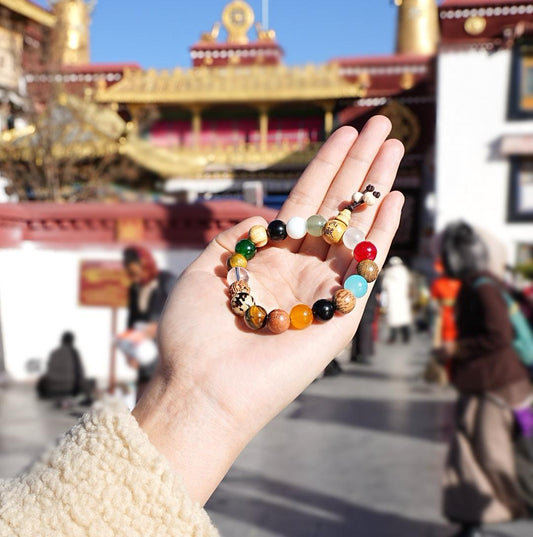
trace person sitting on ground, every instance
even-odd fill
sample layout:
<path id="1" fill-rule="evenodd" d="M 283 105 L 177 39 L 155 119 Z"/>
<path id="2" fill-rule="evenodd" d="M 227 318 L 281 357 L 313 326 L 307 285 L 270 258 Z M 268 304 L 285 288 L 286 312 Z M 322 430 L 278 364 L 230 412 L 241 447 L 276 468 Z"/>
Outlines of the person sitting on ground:
<path id="1" fill-rule="evenodd" d="M 54 350 L 51 354 L 48 361 L 46 373 L 39 380 L 37 386 L 37 391 L 40 398 L 58 398 L 83 394 L 89 398 L 94 383 L 86 378 L 83 365 L 79 352 L 74 345 L 75 336 L 72 332 L 68 331 L 62 334 L 60 347 Z"/>
<path id="2" fill-rule="evenodd" d="M 52 450 L 20 476 L 0 483 L 0 535 L 22 536 L 37 535 L 71 536 L 108 535 L 118 537 L 136 535 L 195 537 L 209 537 L 219 535 L 202 508 L 243 448 L 262 428 L 305 389 L 351 340 L 364 310 L 367 294 L 357 300 L 353 311 L 324 322 L 314 322 L 305 329 L 289 329 L 280 334 L 251 332 L 229 309 L 226 263 L 237 243 L 254 225 L 267 226 L 261 217 L 252 217 L 219 234 L 182 275 L 168 300 L 158 328 L 160 358 L 153 378 L 131 415 L 124 407 L 99 405 L 89 413 Z M 388 139 L 392 124 L 386 117 L 372 117 L 360 133 L 350 127 L 342 127 L 332 134 L 303 174 L 277 216 L 284 222 L 295 216 L 308 217 L 312 215 L 335 216 L 355 191 L 362 191 L 368 183 L 376 186 L 381 195 L 374 204 L 355 210 L 350 221 L 377 247 L 376 269 L 383 264 L 400 220 L 403 195 L 390 190 L 403 154 L 403 146 L 398 140 Z M 309 304 L 340 289 L 351 307 L 353 301 L 339 287 L 357 268 L 351 251 L 340 244 L 330 246 L 320 237 L 308 235 L 302 239 L 291 238 L 265 248 L 249 263 L 254 294 L 267 308 L 288 308 L 300 303 Z M 281 314 L 275 318 L 279 327 L 285 320 Z"/>

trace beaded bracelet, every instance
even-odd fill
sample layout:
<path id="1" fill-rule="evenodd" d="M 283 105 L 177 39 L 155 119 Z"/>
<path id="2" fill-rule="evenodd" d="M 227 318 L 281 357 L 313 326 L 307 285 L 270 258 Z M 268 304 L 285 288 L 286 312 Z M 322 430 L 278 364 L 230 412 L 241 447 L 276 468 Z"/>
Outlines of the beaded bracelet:
<path id="1" fill-rule="evenodd" d="M 368 283 L 376 280 L 379 270 L 374 260 L 377 254 L 376 246 L 365 239 L 364 233 L 356 228 L 348 228 L 352 211 L 361 205 L 373 205 L 381 195 L 369 184 L 363 192 L 355 192 L 352 198 L 352 203 L 338 213 L 336 217 L 326 220 L 322 215 L 313 215 L 306 220 L 300 217 L 293 217 L 286 224 L 280 220 L 275 220 L 269 223 L 267 228 L 256 224 L 249 230 L 248 237 L 237 242 L 234 253 L 227 260 L 229 290 L 231 310 L 237 315 L 243 317 L 246 325 L 254 331 L 267 326 L 272 333 L 281 333 L 290 328 L 303 329 L 309 326 L 314 320 L 322 322 L 330 320 L 336 312 L 343 314 L 349 313 L 355 308 L 356 298 L 361 298 L 367 293 Z M 304 304 L 296 304 L 289 313 L 281 309 L 275 309 L 268 313 L 265 308 L 256 304 L 250 289 L 247 262 L 255 256 L 257 249 L 266 246 L 269 240 L 279 242 L 287 238 L 302 239 L 307 233 L 316 237 L 322 236 L 328 244 L 336 244 L 342 239 L 344 245 L 351 250 L 357 263 L 356 274 L 351 275 L 344 281 L 344 287 L 336 291 L 331 299 L 319 299 L 310 307 Z"/>

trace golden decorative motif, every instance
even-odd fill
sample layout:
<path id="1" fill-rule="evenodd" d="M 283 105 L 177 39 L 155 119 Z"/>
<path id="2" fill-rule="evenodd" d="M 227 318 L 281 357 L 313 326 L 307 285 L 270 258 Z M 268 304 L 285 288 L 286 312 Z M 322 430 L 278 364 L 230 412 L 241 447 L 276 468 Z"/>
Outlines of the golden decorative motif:
<path id="1" fill-rule="evenodd" d="M 210 32 L 205 32 L 201 34 L 201 42 L 204 43 L 212 43 L 216 42 L 219 35 L 220 27 L 220 22 L 216 21 L 218 22 L 215 22 Z"/>
<path id="2" fill-rule="evenodd" d="M 395 100 L 391 100 L 378 112 L 389 118 L 392 124 L 392 130 L 389 137 L 399 139 L 404 145 L 406 153 L 415 147 L 420 137 L 421 130 L 420 123 L 416 115 L 409 108 Z"/>
<path id="3" fill-rule="evenodd" d="M 408 71 L 404 71 L 406 72 L 403 72 L 400 78 L 400 87 L 405 90 L 408 90 L 412 88 L 415 84 L 415 77 L 413 73 Z"/>
<path id="4" fill-rule="evenodd" d="M 168 103 L 185 105 L 207 103 L 261 103 L 291 101 L 302 101 L 361 97 L 364 93 L 359 83 L 349 82 L 342 76 L 338 65 L 334 63 L 319 65 L 309 65 L 302 67 L 290 67 L 283 65 L 267 65 L 212 67 L 199 67 L 185 70 L 177 69 L 171 72 L 150 70 L 146 71 L 125 70 L 122 80 L 106 89 L 103 84 L 99 86 L 95 96 L 97 102 L 137 104 L 151 103 L 162 104 Z"/>
<path id="5" fill-rule="evenodd" d="M 398 17 L 396 48 L 396 52 L 401 53 L 426 54 L 436 54 L 439 37 L 439 26 L 438 9 L 436 0 L 400 0 L 395 3 L 399 6 Z"/>
<path id="6" fill-rule="evenodd" d="M 263 29 L 262 25 L 260 22 L 256 22 L 255 27 L 257 32 L 258 40 L 261 41 L 266 41 L 271 42 L 275 41 L 276 37 L 276 32 L 272 29 Z"/>
<path id="7" fill-rule="evenodd" d="M 245 44 L 249 42 L 247 34 L 254 21 L 254 12 L 248 3 L 242 0 L 235 0 L 227 4 L 222 13 L 222 21 L 228 33 L 227 41 L 228 43 Z"/>
<path id="8" fill-rule="evenodd" d="M 56 18 L 57 17 L 43 8 L 33 3 L 26 0 L 0 0 L 0 4 L 38 23 L 51 28 L 55 26 L 56 22 Z"/>
<path id="9" fill-rule="evenodd" d="M 467 34 L 474 36 L 480 35 L 485 30 L 487 25 L 487 21 L 485 17 L 477 16 L 470 16 L 465 20 L 464 25 L 464 29 Z"/>

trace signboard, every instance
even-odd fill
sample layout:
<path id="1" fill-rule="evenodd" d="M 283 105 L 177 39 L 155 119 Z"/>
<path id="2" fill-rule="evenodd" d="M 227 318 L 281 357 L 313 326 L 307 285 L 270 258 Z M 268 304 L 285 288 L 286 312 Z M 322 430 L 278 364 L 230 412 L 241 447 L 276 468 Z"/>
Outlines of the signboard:
<path id="1" fill-rule="evenodd" d="M 79 293 L 79 301 L 80 305 L 91 306 L 105 306 L 115 308 L 122 307 L 126 307 L 128 303 L 128 289 L 130 281 L 120 261 L 81 261 L 80 266 Z"/>

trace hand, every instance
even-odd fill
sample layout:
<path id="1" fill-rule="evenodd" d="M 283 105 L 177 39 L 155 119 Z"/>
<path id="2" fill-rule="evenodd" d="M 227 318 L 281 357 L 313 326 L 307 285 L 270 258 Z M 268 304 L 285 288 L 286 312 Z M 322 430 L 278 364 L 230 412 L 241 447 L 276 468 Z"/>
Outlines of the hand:
<path id="1" fill-rule="evenodd" d="M 337 315 L 327 323 L 315 323 L 302 331 L 291 329 L 279 335 L 270 334 L 267 329 L 253 333 L 229 309 L 225 264 L 237 241 L 245 236 L 253 224 L 268 224 L 259 217 L 248 219 L 220 234 L 182 275 L 169 300 L 159 326 L 160 367 L 146 394 L 133 412 L 153 442 L 183 477 L 190 494 L 201 503 L 206 501 L 240 451 L 258 431 L 305 389 L 353 337 L 367 300 L 358 298 L 356 310 L 344 316 Z M 403 145 L 397 140 L 386 140 L 391 128 L 389 119 L 374 116 L 359 134 L 351 127 L 340 128 L 327 141 L 305 171 L 279 213 L 279 218 L 285 222 L 293 216 L 307 217 L 319 213 L 329 219 L 350 201 L 352 193 L 370 182 L 383 194 L 376 205 L 355 211 L 351 224 L 363 230 L 378 249 L 377 263 L 381 268 L 399 223 L 403 197 L 399 192 L 389 193 L 403 154 Z M 290 239 L 261 249 L 248 265 L 253 297 L 268 311 L 278 307 L 288 311 L 298 303 L 313 304 L 318 298 L 329 298 L 356 269 L 352 254 L 341 244 L 330 247 L 322 239 L 308 236 L 301 240 Z"/>

